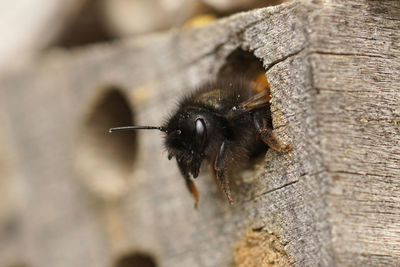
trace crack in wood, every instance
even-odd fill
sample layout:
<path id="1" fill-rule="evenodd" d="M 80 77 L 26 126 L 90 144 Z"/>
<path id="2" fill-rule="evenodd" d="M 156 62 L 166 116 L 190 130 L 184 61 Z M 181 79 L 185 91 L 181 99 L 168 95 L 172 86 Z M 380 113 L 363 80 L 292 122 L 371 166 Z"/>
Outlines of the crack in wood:
<path id="1" fill-rule="evenodd" d="M 263 195 L 269 194 L 276 191 L 280 190 L 286 187 L 297 183 L 298 181 L 299 183 L 299 180 L 295 180 L 293 181 L 292 181 L 288 183 L 284 184 L 280 186 L 267 191 L 260 195 L 260 196 Z"/>
<path id="2" fill-rule="evenodd" d="M 267 194 L 277 191 L 291 185 L 295 184 L 300 180 L 296 180 L 289 182 L 282 185 L 269 190 L 259 194 L 254 195 L 251 197 L 247 199 L 244 199 L 243 202 L 238 205 L 239 206 L 243 204 L 247 203 L 256 199 Z"/>
<path id="3" fill-rule="evenodd" d="M 385 59 L 388 57 L 385 57 L 377 55 L 370 54 L 358 53 L 339 53 L 335 52 L 317 51 L 311 51 L 307 54 L 309 55 L 318 54 L 324 55 L 341 56 L 352 56 L 377 58 L 381 58 Z"/>
<path id="4" fill-rule="evenodd" d="M 329 171 L 329 173 L 335 173 L 346 174 L 362 176 L 375 176 L 385 178 L 394 178 L 392 179 L 398 178 L 390 175 L 384 175 L 372 173 L 362 173 L 346 171 Z"/>
<path id="5" fill-rule="evenodd" d="M 304 44 L 300 49 L 288 54 L 288 55 L 282 57 L 266 65 L 268 66 L 265 68 L 266 72 L 268 71 L 277 64 L 284 61 L 289 58 L 294 56 L 297 55 L 303 51 L 307 48 L 308 48 L 308 44 Z"/>

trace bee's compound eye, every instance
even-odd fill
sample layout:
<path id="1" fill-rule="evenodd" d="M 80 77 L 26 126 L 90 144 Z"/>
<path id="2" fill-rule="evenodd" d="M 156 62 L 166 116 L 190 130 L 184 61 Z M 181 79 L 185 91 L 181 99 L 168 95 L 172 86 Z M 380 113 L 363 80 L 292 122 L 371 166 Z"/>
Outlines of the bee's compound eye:
<path id="1" fill-rule="evenodd" d="M 197 119 L 195 123 L 196 134 L 200 136 L 203 136 L 206 130 L 206 127 L 204 121 L 201 119 Z"/>
<path id="2" fill-rule="evenodd" d="M 206 125 L 203 119 L 199 118 L 197 118 L 195 124 L 196 138 L 195 138 L 198 149 L 203 150 L 205 144 L 207 139 L 207 132 Z"/>

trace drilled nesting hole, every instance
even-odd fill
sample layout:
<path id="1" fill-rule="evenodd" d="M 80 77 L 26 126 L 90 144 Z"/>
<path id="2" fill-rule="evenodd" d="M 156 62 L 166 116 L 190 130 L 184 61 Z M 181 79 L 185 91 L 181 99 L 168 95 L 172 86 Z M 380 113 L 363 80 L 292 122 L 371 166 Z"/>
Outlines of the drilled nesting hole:
<path id="1" fill-rule="evenodd" d="M 229 80 L 231 77 L 236 78 L 238 77 L 252 82 L 253 86 L 257 87 L 257 90 L 267 90 L 269 93 L 269 85 L 262 62 L 253 54 L 240 48 L 237 48 L 228 56 L 224 65 L 220 69 L 218 73 L 218 79 L 225 79 Z M 251 155 L 251 166 L 261 161 L 267 149 L 267 147 L 264 143 L 260 142 L 259 150 L 254 151 L 254 155 Z M 267 115 L 271 117 L 271 113 Z"/>
<path id="2" fill-rule="evenodd" d="M 103 1 L 93 0 L 86 0 L 82 1 L 82 5 L 79 11 L 72 20 L 67 23 L 64 28 L 59 34 L 58 40 L 56 40 L 54 46 L 69 47 L 80 46 L 95 43 L 101 42 L 108 41 L 115 39 L 107 29 L 104 23 L 104 19 L 102 16 L 101 6 Z"/>
<path id="3" fill-rule="evenodd" d="M 240 48 L 236 48 L 226 59 L 226 62 L 220 69 L 218 73 L 218 78 L 224 78 L 228 79 L 231 77 L 241 77 L 252 81 L 256 81 L 263 76 L 264 78 L 264 82 L 268 82 L 265 76 L 265 70 L 262 63 L 259 58 L 258 58 L 253 54 Z M 263 82 L 260 79 L 259 82 Z"/>
<path id="4" fill-rule="evenodd" d="M 127 99 L 120 89 L 116 87 L 111 87 L 102 92 L 94 102 L 84 120 L 78 142 L 77 165 L 80 176 L 88 186 L 90 190 L 105 198 L 111 198 L 120 196 L 126 190 L 128 181 L 132 170 L 135 157 L 136 145 L 136 137 L 135 132 L 120 132 L 110 135 L 108 131 L 111 127 L 133 125 L 133 113 Z"/>
<path id="5" fill-rule="evenodd" d="M 122 257 L 114 264 L 114 267 L 156 267 L 157 265 L 154 259 L 150 256 L 146 254 L 140 253 L 132 253 L 134 254 L 129 254 Z"/>

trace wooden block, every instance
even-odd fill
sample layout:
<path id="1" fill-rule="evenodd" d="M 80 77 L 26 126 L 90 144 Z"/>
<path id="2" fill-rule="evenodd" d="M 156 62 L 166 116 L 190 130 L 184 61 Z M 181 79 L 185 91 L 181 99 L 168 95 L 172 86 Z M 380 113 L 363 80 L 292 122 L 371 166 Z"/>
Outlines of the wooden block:
<path id="1" fill-rule="evenodd" d="M 34 64 L 0 81 L 0 109 L 4 116 L 1 136 L 8 145 L 13 161 L 11 178 L 23 189 L 19 195 L 19 214 L 15 236 L 21 238 L 23 246 L 20 258 L 30 266 L 122 266 L 122 262 L 156 262 L 158 266 L 229 266 L 243 262 L 256 262 L 241 257 L 253 253 L 242 253 L 234 259 L 235 248 L 246 247 L 253 233 L 265 233 L 261 246 L 280 249 L 265 259 L 301 266 L 399 265 L 400 259 L 399 207 L 400 147 L 400 81 L 399 77 L 400 1 L 295 1 L 278 6 L 241 13 L 199 28 L 184 29 L 76 50 L 50 53 Z M 253 64 L 266 71 L 271 92 L 271 109 L 276 133 L 284 143 L 292 143 L 294 150 L 284 155 L 270 150 L 257 162 L 231 180 L 234 205 L 227 204 L 224 198 L 216 197 L 217 189 L 206 169 L 196 181 L 200 191 L 199 211 L 194 210 L 192 200 L 174 163 L 167 160 L 159 132 L 139 132 L 131 136 L 134 140 L 121 136 L 108 135 L 107 131 L 117 120 L 157 126 L 174 109 L 176 100 L 196 86 L 231 71 L 252 68 Z M 87 168 L 85 161 L 92 162 L 95 167 Z M 102 184 L 102 190 L 92 190 Z"/>

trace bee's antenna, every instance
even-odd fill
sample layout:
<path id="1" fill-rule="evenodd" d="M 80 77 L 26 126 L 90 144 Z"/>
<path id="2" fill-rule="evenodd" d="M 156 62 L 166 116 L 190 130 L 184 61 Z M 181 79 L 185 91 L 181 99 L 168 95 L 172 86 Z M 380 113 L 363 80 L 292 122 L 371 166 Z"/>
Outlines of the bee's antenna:
<path id="1" fill-rule="evenodd" d="M 159 130 L 163 132 L 167 132 L 167 129 L 165 127 L 147 126 L 126 126 L 122 127 L 118 127 L 112 128 L 109 129 L 109 133 L 115 132 L 118 131 L 125 131 L 132 130 L 145 129 L 150 130 L 154 129 Z"/>

